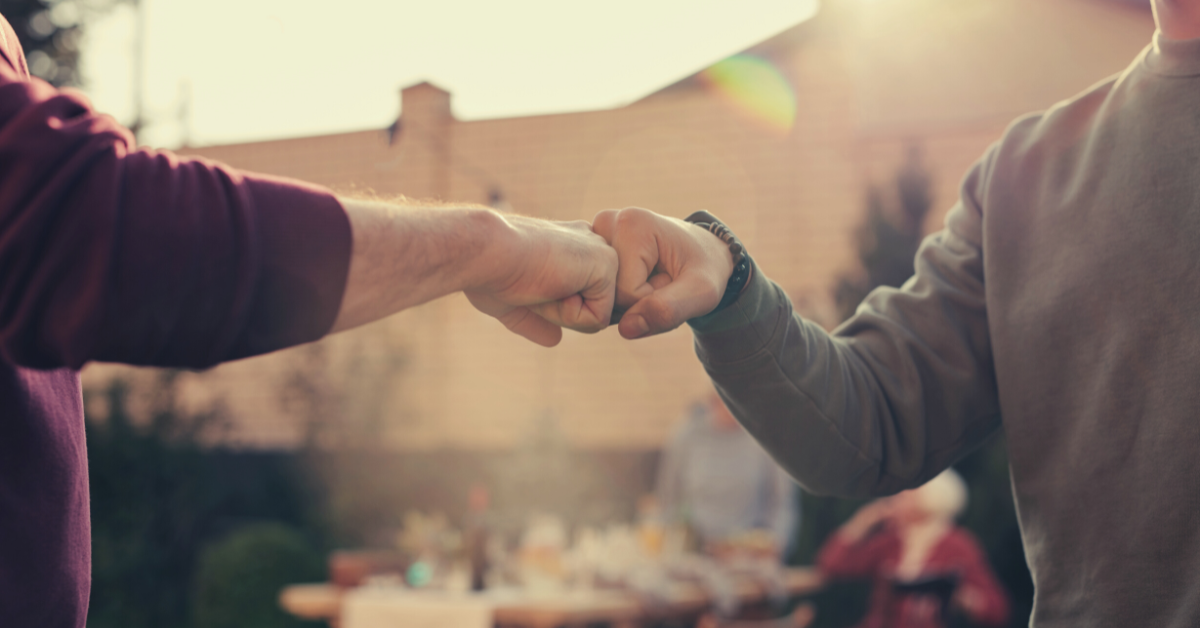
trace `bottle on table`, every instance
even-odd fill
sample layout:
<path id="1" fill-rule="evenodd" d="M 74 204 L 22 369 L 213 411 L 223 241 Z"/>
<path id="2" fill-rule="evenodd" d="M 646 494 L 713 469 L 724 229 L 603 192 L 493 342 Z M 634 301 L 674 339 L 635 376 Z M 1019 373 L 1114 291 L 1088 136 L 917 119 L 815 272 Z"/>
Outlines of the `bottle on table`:
<path id="1" fill-rule="evenodd" d="M 486 588 L 486 576 L 490 567 L 488 556 L 488 548 L 490 533 L 487 514 L 490 498 L 487 488 L 477 483 L 471 487 L 468 498 L 468 512 L 464 528 L 464 545 L 470 569 L 470 590 L 481 591 Z"/>

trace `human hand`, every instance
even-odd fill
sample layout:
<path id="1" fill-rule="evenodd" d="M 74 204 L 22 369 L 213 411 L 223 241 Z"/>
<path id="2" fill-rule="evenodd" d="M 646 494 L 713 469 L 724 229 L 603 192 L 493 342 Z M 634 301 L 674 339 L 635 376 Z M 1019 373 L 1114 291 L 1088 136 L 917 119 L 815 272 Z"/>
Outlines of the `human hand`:
<path id="1" fill-rule="evenodd" d="M 975 588 L 965 584 L 958 587 L 952 599 L 952 603 L 971 616 L 977 616 L 982 614 L 986 609 L 987 601 L 982 593 Z"/>
<path id="2" fill-rule="evenodd" d="M 472 304 L 481 311 L 496 318 L 511 331 L 547 347 L 559 344 L 563 327 L 591 334 L 607 327 L 612 317 L 618 258 L 617 253 L 583 221 L 559 222 L 510 215 L 503 218 L 505 225 L 481 259 L 481 280 L 463 291 Z"/>
<path id="3" fill-rule="evenodd" d="M 840 533 L 852 542 L 861 539 L 878 526 L 887 522 L 894 515 L 894 504 L 890 498 L 881 498 L 873 501 L 863 506 L 842 526 Z"/>
<path id="4" fill-rule="evenodd" d="M 709 313 L 719 304 L 734 266 L 733 257 L 725 243 L 707 230 L 681 220 L 662 216 L 641 208 L 628 208 L 621 210 L 604 210 L 594 218 L 592 229 L 615 248 L 619 263 L 616 281 L 616 307 L 620 312 L 619 331 L 624 338 L 632 339 L 669 331 L 689 319 Z"/>

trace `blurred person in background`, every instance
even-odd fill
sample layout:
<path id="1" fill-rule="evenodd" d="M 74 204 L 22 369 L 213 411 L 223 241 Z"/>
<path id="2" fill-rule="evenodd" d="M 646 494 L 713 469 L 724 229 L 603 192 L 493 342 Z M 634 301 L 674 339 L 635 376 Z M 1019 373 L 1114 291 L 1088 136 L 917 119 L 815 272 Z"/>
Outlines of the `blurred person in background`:
<path id="1" fill-rule="evenodd" d="M 798 488 L 741 426 L 714 392 L 703 401 L 694 405 L 688 417 L 680 424 L 664 449 L 656 483 L 656 498 L 665 524 L 685 524 L 697 535 L 701 544 L 716 552 L 723 546 L 742 544 L 746 550 L 784 559 L 795 535 L 799 514 L 795 492 Z"/>
<path id="2" fill-rule="evenodd" d="M 967 492 L 964 482 L 953 470 L 946 470 L 922 486 L 867 504 L 829 538 L 818 553 L 817 567 L 828 581 L 848 579 L 871 580 L 872 588 L 868 611 L 858 628 L 936 628 L 958 625 L 952 618 L 961 617 L 978 626 L 1003 626 L 1008 620 L 1008 601 L 976 539 L 966 530 L 956 525 L 955 520 L 966 506 Z"/>
<path id="3" fill-rule="evenodd" d="M 1156 35 L 1125 71 L 1046 111 L 1017 119 L 967 174 L 942 230 L 926 238 L 915 259 L 915 275 L 900 288 L 877 288 L 833 334 L 795 314 L 784 292 L 752 261 L 740 271 L 732 245 L 708 230 L 636 208 L 600 213 L 592 226 L 619 251 L 620 334 L 635 339 L 690 323 L 699 358 L 735 416 L 803 487 L 816 493 L 855 497 L 893 494 L 925 483 L 1004 429 L 1022 539 L 1035 585 L 1034 628 L 1147 626 L 1189 628 L 1200 625 L 1200 420 L 1200 283 L 1200 0 L 1153 0 Z"/>
<path id="4" fill-rule="evenodd" d="M 321 188 L 295 181 L 240 172 L 209 161 L 136 147 L 133 136 L 110 117 L 96 113 L 79 92 L 57 89 L 30 75 L 14 30 L 0 17 L 0 627 L 83 628 L 87 614 L 91 564 L 88 477 L 79 369 L 90 360 L 195 369 L 311 341 L 456 291 L 516 333 L 549 347 L 561 339 L 560 325 L 584 331 L 600 330 L 610 322 L 616 269 L 615 252 L 583 222 L 558 223 L 501 214 L 484 207 L 389 204 L 340 198 Z"/>

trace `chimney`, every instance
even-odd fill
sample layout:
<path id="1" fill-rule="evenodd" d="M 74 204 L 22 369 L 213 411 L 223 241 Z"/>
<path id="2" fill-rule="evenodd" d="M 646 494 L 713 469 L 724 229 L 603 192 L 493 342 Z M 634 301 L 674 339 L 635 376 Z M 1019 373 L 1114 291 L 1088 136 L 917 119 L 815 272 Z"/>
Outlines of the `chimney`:
<path id="1" fill-rule="evenodd" d="M 403 125 L 414 125 L 434 129 L 454 120 L 451 110 L 451 97 L 450 93 L 428 82 L 422 82 L 401 89 L 401 119 Z"/>
<path id="2" fill-rule="evenodd" d="M 450 137 L 454 120 L 450 103 L 451 97 L 450 93 L 428 82 L 422 82 L 401 89 L 401 116 L 389 131 L 389 146 L 398 135 L 408 138 L 405 143 L 413 153 L 410 157 L 415 160 L 410 168 L 410 175 L 419 179 L 427 177 L 424 184 L 409 189 L 413 195 L 445 199 L 450 197 Z M 423 170 L 423 175 L 416 173 Z"/>

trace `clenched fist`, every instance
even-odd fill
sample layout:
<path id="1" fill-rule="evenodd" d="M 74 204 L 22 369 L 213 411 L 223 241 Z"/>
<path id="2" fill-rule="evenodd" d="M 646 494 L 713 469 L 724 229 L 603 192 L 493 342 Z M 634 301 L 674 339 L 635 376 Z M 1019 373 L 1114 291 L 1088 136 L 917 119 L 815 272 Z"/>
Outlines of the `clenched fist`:
<path id="1" fill-rule="evenodd" d="M 517 216 L 505 216 L 506 227 L 498 231 L 496 246 L 485 266 L 493 271 L 484 281 L 463 291 L 476 308 L 496 318 L 512 331 L 544 346 L 555 346 L 561 339 L 563 327 L 584 332 L 596 332 L 608 326 L 613 311 L 618 258 L 616 252 L 583 221 L 564 223 Z"/>
<path id="2" fill-rule="evenodd" d="M 620 313 L 619 331 L 623 337 L 631 339 L 660 333 L 674 329 L 689 319 L 709 313 L 719 304 L 734 266 L 733 258 L 726 243 L 705 229 L 678 219 L 662 216 L 641 208 L 601 211 L 594 219 L 592 228 L 615 249 L 619 262 L 616 284 L 616 309 Z"/>

